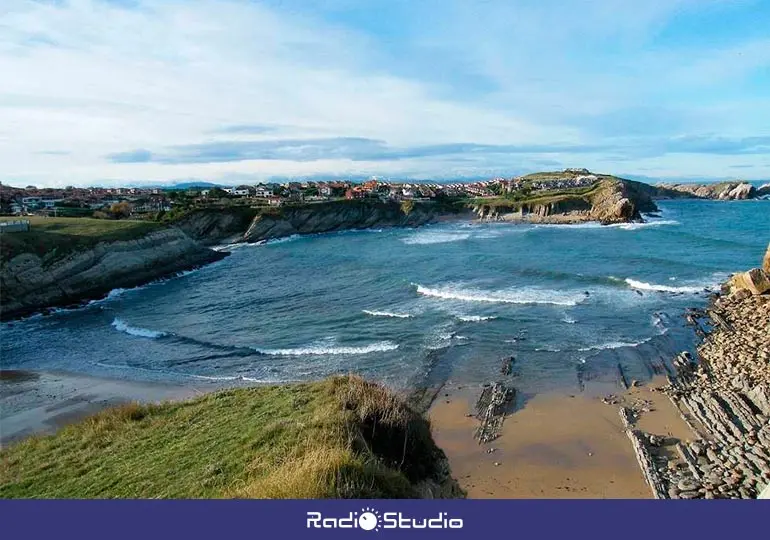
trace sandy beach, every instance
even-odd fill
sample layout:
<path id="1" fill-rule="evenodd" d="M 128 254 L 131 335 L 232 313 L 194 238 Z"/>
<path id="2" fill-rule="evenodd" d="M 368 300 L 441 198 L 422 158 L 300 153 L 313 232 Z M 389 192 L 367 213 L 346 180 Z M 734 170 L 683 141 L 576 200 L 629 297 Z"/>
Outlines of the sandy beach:
<path id="1" fill-rule="evenodd" d="M 0 372 L 0 445 L 5 446 L 12 442 L 33 434 L 49 434 L 70 423 L 74 422 L 112 406 L 135 401 L 142 402 L 157 402 L 187 398 L 204 392 L 193 387 L 146 382 L 140 382 L 101 378 L 78 374 L 6 370 Z"/>
<path id="2" fill-rule="evenodd" d="M 649 410 L 642 415 L 640 423 L 646 431 L 683 439 L 692 438 L 689 430 L 665 395 L 652 390 L 666 381 L 658 377 L 647 385 L 630 389 L 617 397 L 614 403 L 603 403 L 600 397 L 584 395 L 540 394 L 527 400 L 506 417 L 500 438 L 486 444 L 480 444 L 473 438 L 480 421 L 470 415 L 481 388 L 448 386 L 434 403 L 429 413 L 436 443 L 446 452 L 453 474 L 470 498 L 651 498 L 652 494 L 644 479 L 618 413 L 618 407 L 623 404 L 631 406 L 635 403 Z"/>

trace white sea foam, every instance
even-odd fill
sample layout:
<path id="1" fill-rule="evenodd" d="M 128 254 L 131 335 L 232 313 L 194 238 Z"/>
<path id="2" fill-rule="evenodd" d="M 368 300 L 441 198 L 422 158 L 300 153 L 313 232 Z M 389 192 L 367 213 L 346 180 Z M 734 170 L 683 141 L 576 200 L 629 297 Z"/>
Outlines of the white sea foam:
<path id="1" fill-rule="evenodd" d="M 467 232 L 444 232 L 429 231 L 425 232 L 419 232 L 402 239 L 402 242 L 408 245 L 424 245 L 445 243 L 461 241 L 469 239 L 471 234 Z"/>
<path id="2" fill-rule="evenodd" d="M 361 310 L 366 314 L 371 316 L 380 317 L 403 318 L 410 318 L 414 316 L 412 314 L 404 313 L 398 313 L 385 311 L 367 310 Z"/>
<path id="3" fill-rule="evenodd" d="M 537 229 L 542 228 L 567 229 L 601 229 L 607 227 L 597 222 L 585 222 L 583 223 L 563 223 L 541 224 L 535 224 L 533 227 Z"/>
<path id="4" fill-rule="evenodd" d="M 577 320 L 573 318 L 568 315 L 566 315 L 560 320 L 563 322 L 567 324 L 576 324 L 577 322 Z"/>
<path id="5" fill-rule="evenodd" d="M 255 349 L 258 353 L 274 356 L 293 356 L 316 355 L 360 355 L 394 350 L 398 348 L 398 344 L 388 341 L 381 341 L 362 346 L 340 346 L 318 345 L 312 345 L 305 347 L 281 349 Z"/>
<path id="6" fill-rule="evenodd" d="M 624 281 L 633 289 L 659 292 L 682 293 L 695 293 L 702 292 L 706 286 L 670 286 L 644 282 L 630 278 L 626 278 Z"/>
<path id="7" fill-rule="evenodd" d="M 267 383 L 288 382 L 275 379 L 261 379 L 243 376 L 208 376 L 192 374 L 188 376 L 193 378 L 206 380 L 217 381 L 240 381 L 262 383 Z"/>
<path id="8" fill-rule="evenodd" d="M 116 317 L 111 324 L 117 330 L 134 336 L 154 339 L 168 335 L 164 332 L 129 326 L 122 320 Z"/>
<path id="9" fill-rule="evenodd" d="M 435 288 L 426 287 L 414 283 L 419 294 L 430 297 L 448 300 L 456 300 L 470 302 L 477 302 L 523 304 L 548 304 L 570 306 L 576 305 L 585 298 L 583 294 L 570 293 L 566 294 L 551 290 L 528 288 L 510 290 L 488 291 L 451 285 Z"/>
<path id="10" fill-rule="evenodd" d="M 296 234 L 285 237 L 272 239 L 268 239 L 263 245 L 268 245 L 266 246 L 292 242 L 301 238 L 302 235 Z"/>
<path id="11" fill-rule="evenodd" d="M 496 316 L 491 316 L 469 315 L 460 315 L 457 317 L 460 321 L 467 322 L 482 322 L 496 319 Z"/>
<path id="12" fill-rule="evenodd" d="M 558 348 L 546 346 L 542 347 L 539 347 L 534 350 L 537 352 L 553 352 L 555 353 L 562 352 L 562 350 Z"/>
<path id="13" fill-rule="evenodd" d="M 675 220 L 649 220 L 649 221 L 637 223 L 627 223 L 613 224 L 606 226 L 608 227 L 617 228 L 623 230 L 637 230 L 651 227 L 668 226 L 679 225 L 680 223 Z"/>
<path id="14" fill-rule="evenodd" d="M 624 342 L 618 341 L 605 343 L 577 349 L 582 352 L 597 350 L 604 350 L 620 348 L 625 347 L 635 347 L 644 343 L 649 340 L 644 340 L 640 342 Z"/>

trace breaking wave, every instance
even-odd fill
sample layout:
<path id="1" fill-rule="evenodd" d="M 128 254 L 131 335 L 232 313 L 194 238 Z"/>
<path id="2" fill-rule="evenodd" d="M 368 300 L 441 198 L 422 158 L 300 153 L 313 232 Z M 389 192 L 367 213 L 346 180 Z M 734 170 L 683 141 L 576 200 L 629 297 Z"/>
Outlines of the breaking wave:
<path id="1" fill-rule="evenodd" d="M 632 279 L 633 278 L 627 278 L 623 281 L 634 289 L 660 292 L 681 293 L 696 293 L 701 292 L 707 287 L 701 286 L 675 286 L 661 285 L 652 283 L 648 283 Z"/>
<path id="2" fill-rule="evenodd" d="M 399 313 L 383 311 L 369 310 L 361 310 L 366 314 L 371 316 L 380 317 L 403 318 L 412 318 L 413 315 L 406 313 Z"/>
<path id="3" fill-rule="evenodd" d="M 458 320 L 465 322 L 481 322 L 486 321 L 493 320 L 497 318 L 496 316 L 491 316 L 469 315 L 461 315 L 457 316 Z"/>
<path id="4" fill-rule="evenodd" d="M 597 350 L 604 350 L 620 348 L 625 347 L 636 347 L 642 344 L 649 340 L 644 340 L 639 342 L 620 342 L 622 341 L 610 342 L 596 345 L 580 348 L 577 350 L 583 352 Z"/>
<path id="5" fill-rule="evenodd" d="M 425 296 L 448 300 L 455 300 L 471 302 L 505 303 L 516 304 L 548 304 L 568 306 L 575 306 L 584 299 L 584 294 L 564 294 L 556 291 L 532 288 L 515 290 L 489 291 L 451 286 L 436 288 L 430 288 L 414 283 L 418 293 Z"/>
<path id="6" fill-rule="evenodd" d="M 255 349 L 258 353 L 273 356 L 293 356 L 316 355 L 360 355 L 378 352 L 392 351 L 398 348 L 398 344 L 388 341 L 381 341 L 362 346 L 337 346 L 319 345 L 296 348 L 278 349 Z"/>
<path id="7" fill-rule="evenodd" d="M 607 226 L 624 230 L 637 230 L 650 227 L 666 226 L 671 225 L 680 225 L 679 221 L 673 220 L 650 220 L 650 221 L 635 223 L 628 223 L 612 224 Z"/>
<path id="8" fill-rule="evenodd" d="M 164 332 L 129 326 L 122 320 L 116 317 L 111 324 L 116 330 L 135 336 L 153 339 L 168 335 Z"/>

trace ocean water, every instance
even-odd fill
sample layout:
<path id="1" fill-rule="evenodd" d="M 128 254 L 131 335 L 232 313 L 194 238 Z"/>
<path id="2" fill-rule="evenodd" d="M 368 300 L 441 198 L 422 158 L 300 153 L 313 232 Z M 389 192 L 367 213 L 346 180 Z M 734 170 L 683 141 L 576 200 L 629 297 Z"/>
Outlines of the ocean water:
<path id="1" fill-rule="evenodd" d="M 525 392 L 579 391 L 587 381 L 613 385 L 620 362 L 629 378 L 644 380 L 651 376 L 650 363 L 693 347 L 694 337 L 681 316 L 685 308 L 705 305 L 708 293 L 731 273 L 757 265 L 770 239 L 770 204 L 766 202 L 663 201 L 661 215 L 644 224 L 552 226 L 542 225 L 447 223 L 415 229 L 368 230 L 290 238 L 259 245 L 234 246 L 230 257 L 182 276 L 130 290 L 114 290 L 109 297 L 82 308 L 2 324 L 2 368 L 60 370 L 132 379 L 170 381 L 201 385 L 308 380 L 334 373 L 356 372 L 401 389 L 444 381 L 476 383 L 497 378 L 501 357 L 516 356 L 516 386 Z"/>

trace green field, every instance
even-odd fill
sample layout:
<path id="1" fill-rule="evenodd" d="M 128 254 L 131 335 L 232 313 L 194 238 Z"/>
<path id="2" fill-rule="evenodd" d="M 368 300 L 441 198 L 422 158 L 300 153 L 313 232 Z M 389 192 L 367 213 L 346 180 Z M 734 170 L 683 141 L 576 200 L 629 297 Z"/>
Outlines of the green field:
<path id="1" fill-rule="evenodd" d="M 27 218 L 30 222 L 30 230 L 26 232 L 3 233 L 0 239 L 0 262 L 4 263 L 21 253 L 34 253 L 44 258 L 48 262 L 58 259 L 76 250 L 87 249 L 101 242 L 110 242 L 124 240 L 133 240 L 144 236 L 153 231 L 163 229 L 163 225 L 148 221 L 96 219 L 92 218 L 75 218 L 31 216 Z M 5 221 L 13 221 L 19 218 L 0 218 L 0 222 Z"/>
<path id="2" fill-rule="evenodd" d="M 145 406 L 133 405 L 112 409 L 61 430 L 54 436 L 34 437 L 15 444 L 0 452 L 0 497 L 79 498 L 200 498 L 243 497 L 247 498 L 414 497 L 421 495 L 415 486 L 421 481 L 438 475 L 444 462 L 443 454 L 432 441 L 428 422 L 387 389 L 353 376 L 341 376 L 313 383 L 257 387 L 220 391 L 190 401 Z"/>

